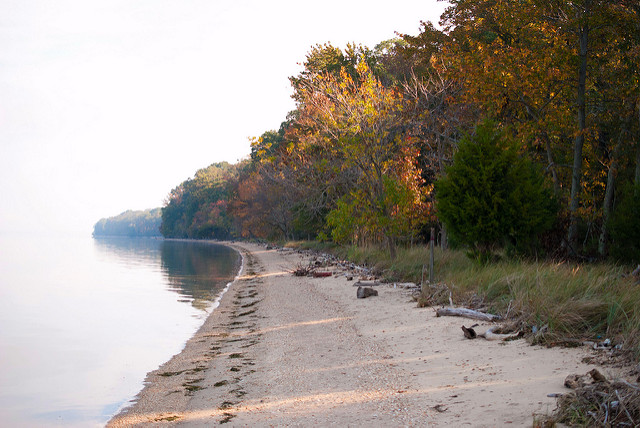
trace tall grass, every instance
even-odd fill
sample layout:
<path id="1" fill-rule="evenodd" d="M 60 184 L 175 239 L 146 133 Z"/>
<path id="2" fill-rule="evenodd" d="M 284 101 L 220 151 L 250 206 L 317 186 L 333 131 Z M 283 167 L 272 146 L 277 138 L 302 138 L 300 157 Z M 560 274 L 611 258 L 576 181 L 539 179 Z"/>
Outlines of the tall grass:
<path id="1" fill-rule="evenodd" d="M 630 270 L 626 267 L 605 263 L 583 264 L 560 262 L 507 259 L 481 266 L 469 259 L 463 252 L 435 249 L 435 281 L 448 288 L 455 304 L 482 306 L 491 312 L 517 320 L 526 328 L 546 331 L 537 338 L 544 343 L 565 342 L 569 339 L 588 340 L 601 340 L 606 338 L 632 352 L 635 358 L 640 358 L 640 286 L 635 279 L 623 275 Z M 399 249 L 397 258 L 391 261 L 387 252 L 375 247 L 325 247 L 324 249 L 359 264 L 364 264 L 377 270 L 388 280 L 420 283 L 428 279 L 429 251 L 426 247 Z"/>

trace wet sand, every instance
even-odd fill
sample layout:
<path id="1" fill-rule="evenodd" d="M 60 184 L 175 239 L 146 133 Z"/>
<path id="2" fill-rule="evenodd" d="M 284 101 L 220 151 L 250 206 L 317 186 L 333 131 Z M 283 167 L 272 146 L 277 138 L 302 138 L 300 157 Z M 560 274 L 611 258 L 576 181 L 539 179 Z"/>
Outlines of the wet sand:
<path id="1" fill-rule="evenodd" d="M 323 278 L 295 277 L 291 273 L 296 267 L 309 264 L 309 257 L 293 251 L 269 249 L 253 244 L 233 243 L 244 256 L 243 272 L 221 300 L 220 304 L 181 352 L 158 369 L 148 374 L 145 387 L 138 396 L 135 404 L 114 417 L 108 427 L 153 426 L 210 426 L 225 422 L 229 426 L 487 426 L 532 426 L 533 414 L 551 412 L 556 401 L 547 394 L 569 392 L 563 385 L 566 376 L 575 373 L 583 374 L 595 367 L 580 362 L 592 353 L 586 349 L 543 348 L 518 340 L 508 342 L 464 339 L 460 326 L 475 323 L 461 318 L 437 317 L 433 308 L 416 308 L 409 290 L 391 285 L 376 286 L 379 296 L 356 299 L 356 288 L 341 268 L 332 267 L 333 276 Z M 490 324 L 480 323 L 479 332 Z"/>

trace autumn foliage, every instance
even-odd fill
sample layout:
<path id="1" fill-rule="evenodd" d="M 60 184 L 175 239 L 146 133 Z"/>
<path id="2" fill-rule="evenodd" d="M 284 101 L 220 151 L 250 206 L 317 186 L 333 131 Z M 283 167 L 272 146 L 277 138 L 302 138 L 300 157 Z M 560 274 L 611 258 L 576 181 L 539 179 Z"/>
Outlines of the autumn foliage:
<path id="1" fill-rule="evenodd" d="M 621 240 L 618 207 L 630 212 L 622 188 L 640 184 L 640 8 L 635 1 L 578 0 L 574 1 L 536 0 L 508 1 L 478 0 L 453 0 L 442 16 L 439 29 L 431 23 L 422 23 L 420 33 L 382 42 L 373 49 L 350 44 L 343 50 L 328 44 L 314 46 L 306 56 L 301 73 L 290 78 L 296 107 L 278 128 L 252 140 L 251 157 L 235 165 L 201 171 L 172 191 L 163 210 L 163 231 L 167 236 L 330 239 L 339 243 L 383 244 L 394 255 L 396 247 L 422 241 L 428 228 L 436 227 L 441 245 L 447 245 L 447 230 L 472 250 L 478 241 L 461 240 L 462 230 L 475 229 L 482 236 L 490 236 L 493 222 L 511 225 L 511 230 L 501 230 L 491 246 L 531 247 L 542 225 L 554 224 L 556 235 L 552 256 L 607 257 Z M 449 215 L 460 204 L 438 201 L 446 186 L 434 194 L 434 183 L 451 181 L 447 171 L 465 171 L 481 187 L 449 189 L 449 193 L 470 192 L 469 198 L 488 197 L 495 202 L 506 189 L 483 184 L 474 174 L 481 174 L 501 159 L 522 169 L 512 173 L 524 177 L 526 192 L 512 190 L 492 219 L 480 218 L 480 212 Z M 487 153 L 468 159 L 457 150 L 479 151 L 483 141 L 464 138 L 489 119 L 493 125 L 483 131 L 510 141 L 487 159 Z M 529 208 L 540 198 L 557 201 L 557 213 Z M 539 171 L 535 179 L 528 172 Z"/>

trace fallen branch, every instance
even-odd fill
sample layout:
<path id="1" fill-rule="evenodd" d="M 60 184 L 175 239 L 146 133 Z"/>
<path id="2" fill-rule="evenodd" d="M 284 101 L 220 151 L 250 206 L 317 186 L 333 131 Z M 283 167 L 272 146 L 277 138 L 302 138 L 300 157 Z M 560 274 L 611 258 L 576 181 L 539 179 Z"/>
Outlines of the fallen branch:
<path id="1" fill-rule="evenodd" d="M 298 277 L 307 276 L 312 273 L 313 269 L 309 266 L 306 266 L 298 265 L 295 270 L 292 271 L 293 275 Z"/>
<path id="2" fill-rule="evenodd" d="M 493 332 L 501 327 L 495 326 L 490 328 L 484 333 L 478 335 L 479 337 L 483 337 L 487 340 L 499 340 L 506 341 L 504 340 L 514 339 L 521 336 L 520 332 L 513 333 L 507 334 L 495 333 Z"/>
<path id="3" fill-rule="evenodd" d="M 500 316 L 477 311 L 465 308 L 438 308 L 436 311 L 436 316 L 455 316 L 467 318 L 475 319 L 483 321 L 494 321 L 502 319 Z"/>
<path id="4" fill-rule="evenodd" d="M 366 287 L 377 286 L 381 285 L 381 283 L 377 281 L 358 281 L 354 283 L 353 286 L 359 286 Z"/>
<path id="5" fill-rule="evenodd" d="M 328 277 L 332 276 L 332 272 L 313 272 L 312 276 L 315 278 Z"/>

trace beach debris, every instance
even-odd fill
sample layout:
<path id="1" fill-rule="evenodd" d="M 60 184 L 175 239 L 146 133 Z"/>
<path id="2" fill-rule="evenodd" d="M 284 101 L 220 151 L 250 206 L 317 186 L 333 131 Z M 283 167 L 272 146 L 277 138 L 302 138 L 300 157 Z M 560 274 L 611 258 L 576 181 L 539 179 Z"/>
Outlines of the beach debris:
<path id="1" fill-rule="evenodd" d="M 331 254 L 318 253 L 311 250 L 295 250 L 288 248 L 282 248 L 281 251 L 295 252 L 308 260 L 308 265 L 299 264 L 295 270 L 291 271 L 295 276 L 312 276 L 313 272 L 317 272 L 322 269 L 324 271 L 331 271 L 333 276 L 346 276 L 350 282 L 356 275 L 364 279 L 375 279 L 372 270 L 366 267 L 357 265 L 349 261 L 343 260 Z"/>
<path id="2" fill-rule="evenodd" d="M 436 283 L 432 284 L 428 282 L 420 286 L 416 289 L 417 295 L 418 307 L 426 307 L 450 304 L 448 305 L 453 306 L 452 293 L 449 287 L 444 283 Z"/>
<path id="3" fill-rule="evenodd" d="M 320 272 L 314 271 L 312 274 L 313 277 L 316 278 L 328 277 L 332 276 L 332 272 Z"/>
<path id="4" fill-rule="evenodd" d="M 524 337 L 524 331 L 519 331 L 511 333 L 500 333 L 505 329 L 500 326 L 493 326 L 483 333 L 478 335 L 479 337 L 483 337 L 487 340 L 493 340 L 508 341 L 513 340 Z"/>
<path id="5" fill-rule="evenodd" d="M 359 286 L 357 290 L 357 298 L 362 299 L 360 298 L 365 298 L 373 296 L 378 296 L 378 291 L 373 289 L 373 288 Z"/>
<path id="6" fill-rule="evenodd" d="M 353 286 L 357 286 L 360 287 L 360 286 L 364 287 L 368 287 L 377 286 L 381 285 L 381 283 L 377 281 L 373 280 L 374 281 L 359 280 L 353 284 Z"/>
<path id="7" fill-rule="evenodd" d="M 478 324 L 475 324 L 468 328 L 463 325 L 462 324 L 462 329 L 465 337 L 468 339 L 473 339 L 477 338 L 477 334 L 473 328 L 478 326 Z"/>
<path id="8" fill-rule="evenodd" d="M 318 267 L 323 267 L 334 266 L 337 264 L 337 260 L 334 256 L 327 254 L 317 254 L 311 258 L 311 263 Z"/>
<path id="9" fill-rule="evenodd" d="M 584 376 L 583 376 L 576 374 L 571 374 L 566 377 L 564 382 L 564 386 L 570 389 L 576 389 L 582 387 L 585 383 Z"/>
<path id="10" fill-rule="evenodd" d="M 607 338 L 605 340 L 598 342 L 587 340 L 576 340 L 577 345 L 581 345 L 589 347 L 596 351 L 608 351 L 611 356 L 623 350 L 623 344 L 613 344 L 611 340 Z"/>
<path id="11" fill-rule="evenodd" d="M 394 288 L 400 288 L 408 290 L 419 290 L 421 289 L 420 285 L 415 284 L 417 283 L 409 282 L 396 282 L 394 283 L 393 284 Z"/>
<path id="12" fill-rule="evenodd" d="M 467 318 L 475 319 L 483 321 L 496 321 L 501 319 L 501 317 L 497 315 L 491 314 L 470 309 L 466 308 L 461 308 L 446 307 L 442 308 L 438 308 L 436 311 L 436 317 L 445 316 L 455 316 Z"/>
<path id="13" fill-rule="evenodd" d="M 443 404 L 438 404 L 432 407 L 435 410 L 440 413 L 446 412 L 449 409 Z"/>
<path id="14" fill-rule="evenodd" d="M 583 426 L 640 426 L 640 386 L 629 382 L 623 379 L 609 380 L 597 369 L 593 369 L 583 375 L 573 374 L 568 376 L 565 380 L 565 386 L 573 391 L 565 394 L 548 394 L 558 398 L 558 409 L 548 418 L 552 422 Z"/>
<path id="15" fill-rule="evenodd" d="M 611 340 L 607 338 L 608 339 L 602 340 L 604 341 L 597 342 L 586 340 L 587 341 L 582 341 L 581 344 L 586 346 L 591 347 L 595 350 L 609 350 L 613 347 L 612 346 Z"/>
<path id="16" fill-rule="evenodd" d="M 601 372 L 594 368 L 587 373 L 590 375 L 594 382 L 609 382 L 606 378 Z"/>
<path id="17" fill-rule="evenodd" d="M 309 266 L 298 265 L 294 271 L 292 272 L 294 276 L 303 277 L 301 276 L 306 276 L 310 275 L 313 271 L 313 267 Z"/>
<path id="18" fill-rule="evenodd" d="M 470 327 L 465 327 L 463 324 L 462 328 L 464 336 L 468 339 L 474 339 L 480 337 L 484 338 L 487 340 L 504 340 L 502 341 L 517 339 L 515 338 L 523 337 L 523 332 L 519 331 L 512 333 L 502 333 L 500 332 L 506 330 L 506 327 L 496 326 L 491 327 L 482 333 L 478 333 L 473 329 L 479 325 L 475 324 Z"/>
<path id="19" fill-rule="evenodd" d="M 301 264 L 299 264 L 292 272 L 294 276 L 302 277 L 305 276 L 311 276 L 317 278 L 325 277 L 329 277 L 333 275 L 333 272 L 327 271 L 318 271 L 316 266 L 310 264 L 306 266 Z"/>
<path id="20" fill-rule="evenodd" d="M 607 338 L 603 341 L 595 343 L 592 345 L 594 350 L 607 350 L 611 349 L 612 345 L 611 340 Z"/>

